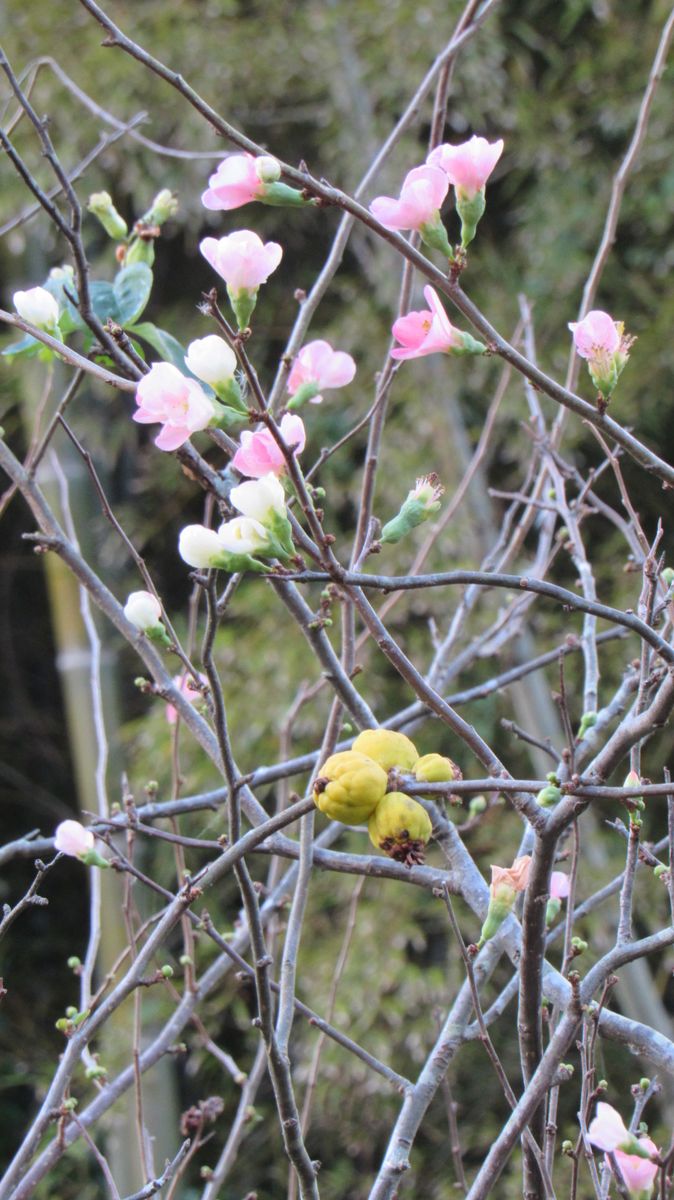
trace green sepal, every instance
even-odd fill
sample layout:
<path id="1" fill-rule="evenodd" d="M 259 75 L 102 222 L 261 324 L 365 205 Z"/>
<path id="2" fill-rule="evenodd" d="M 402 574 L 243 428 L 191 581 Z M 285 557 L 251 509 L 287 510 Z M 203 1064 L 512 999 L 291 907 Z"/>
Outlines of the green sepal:
<path id="1" fill-rule="evenodd" d="M 140 263 L 146 264 L 150 268 L 154 265 L 155 255 L 154 239 L 143 239 L 139 237 L 135 237 L 128 246 L 124 260 L 125 268 Z"/>
<path id="2" fill-rule="evenodd" d="M 447 233 L 438 212 L 436 221 L 421 226 L 419 231 L 423 243 L 432 248 L 440 251 L 450 262 L 454 262 L 455 258 L 453 249 L 448 239 Z"/>
<path id="3" fill-rule="evenodd" d="M 160 621 L 157 625 L 150 627 L 144 631 L 147 637 L 152 641 L 165 648 L 171 648 L 173 643 L 166 630 L 163 624 Z"/>
<path id="4" fill-rule="evenodd" d="M 274 512 L 265 527 L 269 535 L 270 543 L 270 552 L 282 559 L 290 559 L 296 552 L 292 537 L 292 528 L 287 518 Z"/>
<path id="5" fill-rule="evenodd" d="M 320 393 L 320 389 L 316 383 L 308 382 L 301 385 L 288 402 L 286 406 L 288 410 L 297 410 Z"/>
<path id="6" fill-rule="evenodd" d="M 256 305 L 257 299 L 258 288 L 252 289 L 245 289 L 235 292 L 228 286 L 227 291 L 231 306 L 237 321 L 238 330 L 242 331 L 249 327 L 251 317 Z"/>
<path id="7" fill-rule="evenodd" d="M 106 869 L 109 868 L 109 862 L 104 858 L 94 849 L 90 849 L 80 856 L 80 861 L 87 866 L 95 866 L 102 869 Z"/>
<path id="8" fill-rule="evenodd" d="M 467 332 L 462 332 L 461 336 L 463 340 L 461 346 L 453 347 L 449 352 L 451 355 L 456 357 L 481 355 L 487 353 L 487 346 Z"/>
<path id="9" fill-rule="evenodd" d="M 298 207 L 315 206 L 316 198 L 305 198 L 300 191 L 280 182 L 272 182 L 264 185 L 264 192 L 257 197 L 261 203 L 272 206 L 285 206 Z"/>
<path id="10" fill-rule="evenodd" d="M 231 378 L 230 380 L 214 388 L 216 394 L 226 407 L 237 411 L 244 416 L 248 417 L 248 407 L 243 397 L 241 389 L 235 378 Z"/>
<path id="11" fill-rule="evenodd" d="M 475 237 L 477 226 L 486 208 L 485 188 L 483 188 L 473 196 L 468 198 L 457 188 L 457 195 L 456 208 L 461 220 L 462 248 L 466 249 Z"/>

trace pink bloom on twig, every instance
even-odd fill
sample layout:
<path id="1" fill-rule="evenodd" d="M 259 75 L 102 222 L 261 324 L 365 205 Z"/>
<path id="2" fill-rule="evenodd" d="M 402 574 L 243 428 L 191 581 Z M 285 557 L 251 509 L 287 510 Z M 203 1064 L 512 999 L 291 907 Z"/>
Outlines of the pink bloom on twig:
<path id="1" fill-rule="evenodd" d="M 569 323 L 577 353 L 587 360 L 596 359 L 603 355 L 610 356 L 618 350 L 621 340 L 621 336 L 618 325 L 609 314 L 600 310 L 593 310 L 586 315 L 581 322 Z"/>
<path id="2" fill-rule="evenodd" d="M 409 172 L 403 183 L 399 199 L 383 196 L 375 198 L 369 206 L 373 215 L 385 227 L 392 230 L 421 230 L 424 225 L 437 223 L 439 211 L 448 191 L 449 181 L 444 172 L 434 165 L 426 165 L 415 168 Z"/>
<path id="3" fill-rule="evenodd" d="M 615 1155 L 616 1161 L 631 1196 L 637 1197 L 641 1200 L 645 1196 L 651 1196 L 655 1177 L 658 1171 L 658 1165 L 646 1158 L 616 1150 Z M 647 1137 L 641 1137 L 637 1139 L 639 1145 L 653 1155 L 657 1155 L 658 1149 L 651 1139 Z"/>
<path id="4" fill-rule="evenodd" d="M 161 423 L 163 427 L 154 443 L 162 450 L 172 451 L 184 444 L 194 432 L 205 429 L 214 417 L 214 405 L 197 382 L 185 376 L 175 367 L 168 363 L 155 363 L 147 374 L 139 382 L 136 393 L 137 410 L 132 416 L 137 423 Z"/>
<path id="5" fill-rule="evenodd" d="M 442 169 L 450 183 L 468 199 L 474 196 L 483 189 L 502 153 L 504 145 L 502 138 L 491 144 L 483 137 L 474 136 L 460 145 L 443 144 L 434 149 L 429 156 L 428 163 L 432 166 Z"/>
<path id="6" fill-rule="evenodd" d="M 281 475 L 286 467 L 286 462 L 281 450 L 270 431 L 266 428 L 254 432 L 245 431 L 241 434 L 240 445 L 232 460 L 232 465 L 242 474 L 251 478 L 259 478 L 270 473 Z M 298 454 L 304 449 L 306 438 L 304 424 L 301 418 L 287 412 L 281 420 L 279 428 L 282 437 L 286 444 Z"/>
<path id="7" fill-rule="evenodd" d="M 174 676 L 172 682 L 189 703 L 193 704 L 200 700 L 204 700 L 202 691 L 192 686 L 191 677 L 183 674 Z M 177 710 L 173 704 L 166 704 L 165 713 L 166 719 L 170 726 L 175 724 L 177 720 L 178 714 Z M 202 684 L 207 684 L 207 677 L 200 672 L 198 679 Z"/>
<path id="8" fill-rule="evenodd" d="M 429 310 L 413 311 L 395 321 L 392 330 L 393 337 L 401 344 L 391 351 L 391 356 L 398 360 L 415 359 L 435 353 L 484 353 L 485 347 L 475 339 L 453 327 L 434 289 L 428 284 L 424 289 L 424 296 L 429 306 Z"/>
<path id="9" fill-rule="evenodd" d="M 273 242 L 263 244 L 257 234 L 248 230 L 239 230 L 219 239 L 208 237 L 200 241 L 200 250 L 211 266 L 225 281 L 232 292 L 249 291 L 256 291 L 262 283 L 266 282 L 270 274 L 279 266 L 283 253 L 282 246 Z"/>
<path id="10" fill-rule="evenodd" d="M 588 1138 L 592 1145 L 607 1152 L 611 1152 L 618 1149 L 622 1146 L 629 1146 L 632 1136 L 627 1129 L 619 1113 L 608 1103 L 600 1101 L 597 1105 L 596 1114 L 588 1129 Z"/>
<path id="11" fill-rule="evenodd" d="M 73 820 L 65 820 L 59 824 L 55 832 L 54 842 L 55 850 L 70 856 L 79 857 L 94 848 L 94 836 L 91 830 L 85 828 L 80 822 Z"/>
<path id="12" fill-rule="evenodd" d="M 550 897 L 559 900 L 568 898 L 570 889 L 570 881 L 569 877 L 565 872 L 555 871 L 551 873 L 550 884 Z"/>
<path id="13" fill-rule="evenodd" d="M 318 339 L 306 344 L 299 352 L 294 360 L 287 384 L 288 391 L 293 398 L 300 394 L 299 399 L 308 399 L 316 405 L 322 401 L 322 391 L 345 386 L 353 380 L 356 372 L 356 365 L 352 356 L 345 352 L 334 350 L 328 341 Z"/>
<path id="14" fill-rule="evenodd" d="M 265 176 L 265 169 L 276 160 L 265 157 L 258 158 L 248 153 L 230 155 L 221 162 L 214 174 L 210 176 L 208 189 L 202 194 L 202 203 L 207 209 L 229 211 L 261 198 L 264 194 L 268 180 Z"/>

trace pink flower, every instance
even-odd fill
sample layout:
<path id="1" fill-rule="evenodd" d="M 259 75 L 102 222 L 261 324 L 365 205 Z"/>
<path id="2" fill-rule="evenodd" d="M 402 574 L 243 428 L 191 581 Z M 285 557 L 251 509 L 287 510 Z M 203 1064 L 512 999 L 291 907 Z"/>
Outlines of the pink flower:
<path id="1" fill-rule="evenodd" d="M 453 327 L 434 289 L 429 285 L 424 288 L 424 296 L 429 306 L 429 310 L 411 312 L 397 320 L 392 327 L 392 334 L 401 345 L 391 350 L 391 356 L 400 360 L 418 358 L 435 353 L 484 353 L 485 347 L 469 335 L 458 330 Z"/>
<path id="2" fill-rule="evenodd" d="M 190 677 L 183 674 L 174 676 L 172 681 L 182 695 L 192 704 L 203 699 L 203 695 L 201 691 L 193 687 L 190 682 Z M 177 709 L 170 703 L 166 705 L 165 712 L 166 719 L 170 726 L 175 725 L 178 716 Z M 201 683 L 207 684 L 207 677 L 200 673 L 198 678 Z"/>
<path id="3" fill-rule="evenodd" d="M 219 239 L 208 237 L 200 241 L 200 250 L 211 266 L 225 281 L 233 293 L 244 291 L 256 291 L 259 287 L 279 265 L 283 252 L 282 248 L 279 244 L 272 242 L 264 244 L 255 232 L 241 229 Z"/>
<path id="4" fill-rule="evenodd" d="M 260 478 L 270 473 L 278 476 L 284 472 L 286 465 L 282 452 L 268 429 L 262 429 L 255 432 L 245 431 L 241 434 L 240 445 L 232 460 L 232 465 L 242 474 L 251 478 Z M 287 412 L 280 421 L 280 433 L 287 446 L 299 454 L 304 448 L 306 440 L 305 428 L 301 418 Z"/>
<path id="5" fill-rule="evenodd" d="M 158 448 L 167 451 L 175 450 L 186 442 L 194 432 L 205 429 L 214 417 L 214 409 L 211 401 L 197 382 L 181 374 L 176 367 L 168 363 L 154 363 L 148 373 L 140 380 L 136 393 L 137 410 L 132 418 L 139 423 L 160 423 L 164 426 L 155 441 Z"/>
<path id="6" fill-rule="evenodd" d="M 202 203 L 207 209 L 229 211 L 259 199 L 264 192 L 266 183 L 258 173 L 258 162 L 266 163 L 266 159 L 259 160 L 249 153 L 230 155 L 220 163 L 216 171 L 209 179 L 209 186 L 202 196 Z"/>
<path id="7" fill-rule="evenodd" d="M 568 876 L 563 872 L 556 871 L 551 873 L 550 886 L 550 897 L 558 900 L 567 899 L 570 889 L 570 881 Z"/>
<path id="8" fill-rule="evenodd" d="M 600 1101 L 597 1105 L 596 1115 L 589 1126 L 588 1137 L 591 1144 L 607 1152 L 616 1150 L 623 1146 L 629 1147 L 633 1137 L 626 1128 L 620 1115 L 610 1104 Z"/>
<path id="9" fill-rule="evenodd" d="M 440 145 L 430 153 L 428 160 L 429 165 L 440 168 L 445 172 L 449 182 L 468 199 L 472 197 L 482 190 L 502 153 L 504 145 L 502 138 L 492 144 L 482 137 L 474 136 L 466 142 L 456 146 L 449 144 Z"/>
<path id="10" fill-rule="evenodd" d="M 655 1177 L 658 1171 L 658 1165 L 646 1158 L 616 1150 L 615 1157 L 619 1168 L 629 1192 L 632 1196 L 641 1198 L 652 1194 Z M 657 1148 L 649 1137 L 640 1137 L 637 1141 L 643 1148 L 651 1154 L 658 1154 Z"/>
<path id="11" fill-rule="evenodd" d="M 91 830 L 84 828 L 80 822 L 73 820 L 66 820 L 58 825 L 55 833 L 54 844 L 56 850 L 70 856 L 79 857 L 94 848 L 94 836 Z"/>
<path id="12" fill-rule="evenodd" d="M 370 210 L 377 220 L 388 229 L 397 230 L 422 230 L 423 226 L 436 224 L 439 219 L 438 214 L 448 190 L 449 181 L 444 172 L 434 165 L 428 165 L 415 168 L 409 172 L 403 183 L 399 199 L 383 196 L 375 198 L 370 205 Z"/>
<path id="13" fill-rule="evenodd" d="M 343 387 L 352 381 L 356 372 L 356 365 L 350 354 L 340 351 L 335 351 L 327 341 L 315 340 L 305 345 L 299 352 L 294 361 L 287 384 L 288 392 L 299 404 L 308 399 L 316 405 L 322 401 L 322 390 Z"/>
<path id="14" fill-rule="evenodd" d="M 590 375 L 604 402 L 608 401 L 628 360 L 631 347 L 635 339 L 625 335 L 623 322 L 617 322 L 608 314 L 600 310 L 592 310 L 578 323 L 569 323 L 577 353 L 587 361 Z"/>
<path id="15" fill-rule="evenodd" d="M 613 354 L 620 348 L 621 334 L 618 324 L 606 313 L 600 310 L 593 310 L 587 314 L 583 320 L 577 323 L 569 323 L 577 353 L 582 357 L 588 360 L 596 359 L 602 356 L 609 356 Z"/>

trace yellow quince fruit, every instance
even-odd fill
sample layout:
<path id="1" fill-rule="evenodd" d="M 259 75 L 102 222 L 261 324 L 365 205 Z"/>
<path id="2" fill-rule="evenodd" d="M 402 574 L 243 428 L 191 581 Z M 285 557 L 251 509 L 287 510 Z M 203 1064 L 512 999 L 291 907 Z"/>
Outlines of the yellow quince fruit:
<path id="1" fill-rule="evenodd" d="M 315 781 L 313 793 L 316 806 L 330 818 L 348 824 L 361 824 L 369 818 L 385 794 L 387 783 L 387 773 L 371 758 L 354 750 L 334 754 L 323 764 Z"/>
<path id="2" fill-rule="evenodd" d="M 405 735 L 394 731 L 383 729 L 362 730 L 352 745 L 354 750 L 371 758 L 387 771 L 395 767 L 399 768 L 404 771 L 410 771 L 419 758 L 418 752 L 410 739 Z"/>
<path id="3" fill-rule="evenodd" d="M 414 775 L 419 782 L 434 783 L 450 782 L 462 779 L 461 769 L 448 757 L 435 753 L 430 753 L 419 758 L 414 766 Z"/>
<path id="4" fill-rule="evenodd" d="M 373 845 L 395 860 L 404 863 L 407 867 L 424 862 L 424 848 L 432 834 L 432 824 L 427 812 L 420 803 L 399 791 L 385 794 L 368 821 L 368 832 Z"/>

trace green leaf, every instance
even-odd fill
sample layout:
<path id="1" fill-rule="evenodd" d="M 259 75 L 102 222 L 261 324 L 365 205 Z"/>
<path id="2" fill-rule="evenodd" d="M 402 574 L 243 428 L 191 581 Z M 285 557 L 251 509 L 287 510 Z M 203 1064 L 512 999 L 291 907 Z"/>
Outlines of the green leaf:
<path id="1" fill-rule="evenodd" d="M 8 358 L 21 357 L 32 357 L 39 351 L 42 345 L 38 340 L 29 335 L 25 335 L 19 341 L 11 344 L 1 351 L 1 355 Z"/>
<path id="2" fill-rule="evenodd" d="M 146 263 L 138 262 L 121 270 L 116 277 L 113 284 L 114 294 L 119 314 L 119 323 L 124 327 L 133 324 L 142 313 L 146 306 L 151 292 L 153 281 L 152 271 Z"/>
<path id="3" fill-rule="evenodd" d="M 104 281 L 95 281 L 90 284 L 91 305 L 96 315 L 103 324 L 109 319 L 121 325 L 122 324 L 113 285 Z"/>
<path id="4" fill-rule="evenodd" d="M 162 360 L 170 363 L 184 374 L 192 378 L 194 377 L 185 364 L 185 348 L 169 333 L 150 322 L 144 322 L 133 326 L 132 333 L 147 342 L 159 355 Z"/>

